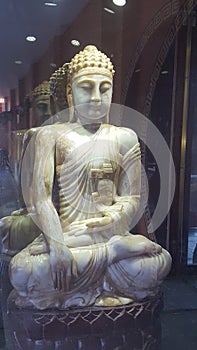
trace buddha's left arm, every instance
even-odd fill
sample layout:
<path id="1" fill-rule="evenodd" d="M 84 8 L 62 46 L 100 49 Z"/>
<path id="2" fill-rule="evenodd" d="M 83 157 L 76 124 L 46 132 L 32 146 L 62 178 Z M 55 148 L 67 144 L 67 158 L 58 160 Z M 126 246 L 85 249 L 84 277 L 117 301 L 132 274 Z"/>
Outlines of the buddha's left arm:
<path id="1" fill-rule="evenodd" d="M 140 146 L 136 134 L 131 130 L 127 129 L 123 129 L 122 142 L 122 157 L 121 168 L 117 185 L 116 195 L 114 199 L 114 204 L 108 208 L 104 213 L 104 215 L 112 217 L 113 221 L 119 223 L 120 227 L 116 229 L 123 231 L 128 229 L 135 214 L 139 206 L 140 199 L 141 177 L 141 159 Z"/>

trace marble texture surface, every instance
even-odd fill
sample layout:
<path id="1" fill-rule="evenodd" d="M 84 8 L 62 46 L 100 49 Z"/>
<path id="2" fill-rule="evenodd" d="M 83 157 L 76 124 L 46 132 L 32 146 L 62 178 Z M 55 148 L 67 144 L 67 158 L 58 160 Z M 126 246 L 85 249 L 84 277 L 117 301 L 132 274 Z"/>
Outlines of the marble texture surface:
<path id="1" fill-rule="evenodd" d="M 21 307 L 33 306 L 39 309 L 54 308 L 66 309 L 73 307 L 85 307 L 90 305 L 107 306 L 114 306 L 131 303 L 134 299 L 138 301 L 157 294 L 160 283 L 170 270 L 171 260 L 169 253 L 157 244 L 140 235 L 129 234 L 133 219 L 138 209 L 140 201 L 141 173 L 141 165 L 140 148 L 137 136 L 133 130 L 109 125 L 108 121 L 113 89 L 113 65 L 106 55 L 90 45 L 72 59 L 68 68 L 67 98 L 70 109 L 70 123 L 43 126 L 35 135 L 33 147 L 29 143 L 23 158 L 22 173 L 23 194 L 32 218 L 41 231 L 41 235 L 12 259 L 10 265 L 10 279 L 17 293 L 16 304 Z M 31 155 L 28 150 L 35 150 L 32 182 L 28 183 L 27 171 Z M 54 206 L 53 199 L 54 177 L 57 182 L 59 198 L 58 209 Z"/>

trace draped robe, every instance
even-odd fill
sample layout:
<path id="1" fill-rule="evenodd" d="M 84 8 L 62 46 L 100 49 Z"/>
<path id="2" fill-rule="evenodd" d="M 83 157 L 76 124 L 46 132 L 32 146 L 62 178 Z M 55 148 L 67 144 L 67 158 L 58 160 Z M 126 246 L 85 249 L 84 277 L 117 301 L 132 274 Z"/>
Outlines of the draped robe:
<path id="1" fill-rule="evenodd" d="M 129 232 L 129 226 L 139 204 L 139 182 L 139 173 L 136 169 L 136 165 L 140 158 L 140 150 L 138 142 L 122 156 L 118 137 L 120 128 L 109 125 L 101 125 L 98 131 L 91 136 L 81 135 L 67 126 L 67 131 L 57 138 L 55 156 L 57 161 L 56 168 L 56 173 L 59 192 L 59 214 L 64 238 L 64 242 L 71 251 L 77 264 L 78 276 L 72 276 L 69 288 L 64 292 L 55 290 L 52 281 L 48 252 L 44 250 L 45 243 L 42 235 L 12 259 L 10 267 L 11 280 L 19 296 L 19 304 L 23 305 L 30 301 L 39 309 L 55 306 L 59 307 L 82 306 L 94 304 L 98 298 L 102 299 L 102 296 L 117 296 L 129 298 L 138 295 L 134 292 L 139 289 L 141 298 L 151 294 L 158 283 L 158 275 L 156 271 L 160 270 L 162 277 L 169 268 L 169 257 L 167 252 L 163 253 L 157 257 L 144 258 L 140 256 L 134 258 L 123 259 L 123 263 L 119 261 L 113 262 L 113 257 L 110 251 L 114 243 L 128 237 L 133 245 L 133 236 Z M 85 220 L 96 220 L 108 214 L 114 220 L 110 224 L 103 226 L 87 227 Z M 43 254 L 33 255 L 29 254 L 31 247 L 38 244 L 43 245 Z M 144 288 L 142 279 L 147 279 L 147 284 Z"/>

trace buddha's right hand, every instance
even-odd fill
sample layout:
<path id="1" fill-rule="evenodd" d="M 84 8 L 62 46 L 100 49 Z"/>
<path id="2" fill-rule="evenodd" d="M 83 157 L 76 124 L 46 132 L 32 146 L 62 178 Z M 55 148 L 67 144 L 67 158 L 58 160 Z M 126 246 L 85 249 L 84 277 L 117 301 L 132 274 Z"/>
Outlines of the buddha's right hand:
<path id="1" fill-rule="evenodd" d="M 71 252 L 70 251 L 67 247 L 67 246 L 61 243 L 57 242 L 53 243 L 54 244 L 50 244 L 50 252 L 49 256 L 51 269 L 52 278 L 54 286 L 54 288 L 60 291 L 68 291 L 70 287 L 70 283 L 72 278 L 77 276 L 77 270 L 76 263 Z"/>

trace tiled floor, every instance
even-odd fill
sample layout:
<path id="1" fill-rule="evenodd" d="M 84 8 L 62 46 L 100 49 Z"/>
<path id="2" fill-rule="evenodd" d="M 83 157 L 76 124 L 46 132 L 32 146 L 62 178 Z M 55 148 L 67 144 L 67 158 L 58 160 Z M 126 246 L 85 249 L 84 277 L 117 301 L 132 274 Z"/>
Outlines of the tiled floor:
<path id="1" fill-rule="evenodd" d="M 192 277 L 178 280 L 172 279 L 165 281 L 162 288 L 164 293 L 165 306 L 161 316 L 162 324 L 162 350 L 197 350 L 197 276 L 195 279 Z"/>
<path id="2" fill-rule="evenodd" d="M 161 316 L 162 326 L 162 349 L 157 350 L 197 350 L 197 278 L 191 277 L 187 278 L 177 279 L 172 278 L 167 280 L 163 283 L 162 289 L 164 293 L 164 300 L 165 302 L 164 309 Z M 4 346 L 3 332 L 0 329 L 0 350 L 6 350 Z"/>

